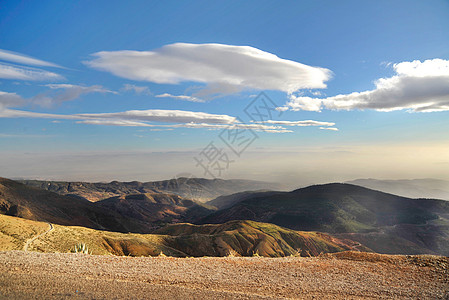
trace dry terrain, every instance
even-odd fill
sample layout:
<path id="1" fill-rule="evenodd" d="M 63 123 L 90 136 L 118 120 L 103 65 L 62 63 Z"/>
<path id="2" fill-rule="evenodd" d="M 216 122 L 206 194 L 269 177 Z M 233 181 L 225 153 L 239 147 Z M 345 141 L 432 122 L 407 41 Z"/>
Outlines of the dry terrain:
<path id="1" fill-rule="evenodd" d="M 449 258 L 433 256 L 396 256 L 354 252 L 345 252 L 310 258 L 293 257 L 279 258 L 246 257 L 218 258 L 205 257 L 199 258 L 145 257 L 102 256 L 79 254 L 43 253 L 16 251 L 0 252 L 0 299 L 63 299 L 77 297 L 85 299 L 112 299 L 116 298 L 151 299 L 262 299 L 294 298 L 354 299 L 364 298 L 379 299 L 446 299 L 449 295 Z"/>
<path id="2" fill-rule="evenodd" d="M 336 238 L 322 233 L 293 231 L 270 224 L 266 224 L 249 221 L 232 221 L 225 224 L 211 225 L 173 224 L 162 229 L 154 234 L 142 234 L 110 232 L 75 226 L 65 226 L 24 219 L 10 216 L 0 215 L 0 251 L 13 250 L 25 250 L 50 253 L 55 252 L 65 253 L 73 251 L 76 244 L 84 243 L 92 254 L 98 255 L 157 256 L 162 253 L 168 256 L 182 257 L 191 256 L 197 257 L 208 256 L 248 256 L 257 255 L 274 257 L 294 255 L 315 256 L 321 253 L 336 252 L 348 250 L 370 250 L 365 247 L 350 240 Z"/>

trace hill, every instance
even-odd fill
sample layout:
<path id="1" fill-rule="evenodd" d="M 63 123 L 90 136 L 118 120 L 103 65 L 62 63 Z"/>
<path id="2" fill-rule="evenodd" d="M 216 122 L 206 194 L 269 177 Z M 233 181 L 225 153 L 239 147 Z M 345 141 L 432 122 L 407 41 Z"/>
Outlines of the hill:
<path id="1" fill-rule="evenodd" d="M 212 200 L 206 202 L 207 205 L 215 207 L 218 209 L 223 209 L 228 208 L 232 206 L 237 203 L 249 198 L 257 197 L 258 195 L 262 196 L 267 197 L 271 194 L 279 193 L 277 192 L 271 192 L 266 190 L 262 190 L 260 191 L 246 191 L 229 195 L 226 195 L 220 196 Z"/>
<path id="2" fill-rule="evenodd" d="M 362 186 L 368 188 L 411 198 L 428 198 L 449 200 L 449 181 L 434 179 L 423 179 L 401 180 L 389 180 L 367 179 L 357 179 L 346 183 Z"/>
<path id="3" fill-rule="evenodd" d="M 71 182 L 55 181 L 25 180 L 19 180 L 19 182 L 30 186 L 55 192 L 62 195 L 74 195 L 88 200 L 93 202 L 116 196 L 134 194 L 159 192 L 176 194 L 184 198 L 205 202 L 220 196 L 244 191 L 266 189 L 280 189 L 280 184 L 266 182 L 246 180 L 228 180 L 180 177 L 179 178 L 161 181 L 147 182 L 140 182 L 136 181 L 128 182 L 123 182 L 113 181 L 109 183 Z"/>
<path id="4" fill-rule="evenodd" d="M 187 222 L 192 221 L 205 216 L 213 212 L 212 208 L 198 202 L 191 200 L 185 199 L 177 195 L 172 194 L 156 193 L 152 193 L 132 194 L 113 197 L 96 202 L 95 205 L 112 211 L 130 220 L 136 220 L 146 225 L 144 230 L 142 229 L 138 232 L 148 232 L 155 228 L 171 223 Z"/>
<path id="5" fill-rule="evenodd" d="M 65 196 L 45 190 L 28 186 L 8 179 L 0 178 L 0 214 L 15 216 L 33 220 L 44 221 L 62 225 L 74 225 L 98 229 L 122 232 L 128 232 L 147 233 L 168 223 L 175 222 L 185 222 L 209 214 L 211 211 L 203 205 L 190 200 L 183 199 L 176 195 L 155 192 L 145 194 L 121 196 L 94 203 L 78 197 Z"/>
<path id="6" fill-rule="evenodd" d="M 353 233 L 353 235 L 340 235 L 344 237 L 349 237 L 366 245 L 375 251 L 383 253 L 412 254 L 426 253 L 433 254 L 449 255 L 449 202 L 440 200 L 422 199 L 412 199 L 393 195 L 349 184 L 327 184 L 307 187 L 290 192 L 278 192 L 256 193 L 252 195 L 245 194 L 241 201 L 228 208 L 220 210 L 200 220 L 197 224 L 214 223 L 221 223 L 233 220 L 250 220 L 271 223 L 296 230 L 307 230 L 343 234 Z"/>
<path id="7" fill-rule="evenodd" d="M 44 221 L 64 225 L 78 225 L 92 228 L 126 232 L 130 229 L 136 229 L 138 225 L 131 221 L 125 220 L 119 215 L 113 212 L 96 206 L 95 204 L 85 200 L 64 196 L 48 191 L 26 186 L 22 184 L 8 179 L 0 178 L 0 214 L 15 216 L 31 220 Z"/>
<path id="8" fill-rule="evenodd" d="M 83 227 L 54 225 L 52 230 L 32 242 L 28 250 L 43 252 L 70 252 L 77 243 L 85 243 L 94 254 L 106 254 L 140 256 L 158 256 L 162 251 L 165 255 L 178 257 L 195 256 L 252 256 L 256 254 L 262 256 L 277 257 L 293 255 L 314 256 L 324 253 L 330 253 L 348 250 L 355 250 L 370 251 L 369 249 L 350 240 L 336 238 L 325 234 L 312 232 L 299 232 L 279 227 L 274 225 L 247 221 L 234 221 L 223 224 L 217 225 L 204 225 L 180 224 L 170 225 L 157 231 L 153 234 L 130 234 L 95 230 Z M 48 230 L 48 224 L 9 216 L 0 215 L 0 251 L 23 249 L 25 242 L 31 238 Z"/>

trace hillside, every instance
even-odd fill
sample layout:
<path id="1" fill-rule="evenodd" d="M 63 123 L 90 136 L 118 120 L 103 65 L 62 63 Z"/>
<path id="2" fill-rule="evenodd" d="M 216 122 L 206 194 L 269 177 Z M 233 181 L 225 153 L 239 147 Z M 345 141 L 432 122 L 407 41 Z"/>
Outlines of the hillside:
<path id="1" fill-rule="evenodd" d="M 364 244 L 377 252 L 402 254 L 437 253 L 443 255 L 449 255 L 449 202 L 440 200 L 420 199 L 410 199 L 347 184 L 328 184 L 312 186 L 290 192 L 280 192 L 254 193 L 253 196 L 247 195 L 239 202 L 228 208 L 220 210 L 202 219 L 198 224 L 213 223 L 221 223 L 233 220 L 251 220 L 270 223 L 297 230 L 307 230 L 334 233 L 356 233 L 350 237 Z"/>
<path id="2" fill-rule="evenodd" d="M 364 187 L 398 195 L 411 198 L 427 198 L 449 200 L 449 181 L 434 179 L 423 179 L 401 180 L 389 180 L 367 179 L 357 179 L 346 183 L 362 186 Z"/>
<path id="3" fill-rule="evenodd" d="M 186 200 L 176 195 L 153 192 L 145 194 L 121 196 L 94 203 L 88 201 L 79 197 L 66 196 L 45 190 L 28 186 L 11 180 L 0 178 L 0 214 L 15 216 L 33 220 L 44 221 L 62 225 L 74 225 L 98 229 L 122 232 L 128 232 L 147 233 L 168 223 L 175 222 L 186 222 L 210 213 L 211 211 L 203 205 L 190 200 Z"/>
<path id="4" fill-rule="evenodd" d="M 266 182 L 246 180 L 229 180 L 215 179 L 193 178 L 180 177 L 180 178 L 161 181 L 147 182 L 140 182 L 136 181 L 128 182 L 123 182 L 113 181 L 108 183 L 70 182 L 56 181 L 22 180 L 18 181 L 27 185 L 55 192 L 62 195 L 74 195 L 88 200 L 93 202 L 116 196 L 145 193 L 163 192 L 176 194 L 184 198 L 205 202 L 220 196 L 244 191 L 266 189 L 281 189 L 280 184 Z"/>
<path id="5" fill-rule="evenodd" d="M 171 194 L 156 193 L 152 193 L 132 194 L 113 197 L 96 202 L 95 205 L 113 211 L 127 219 L 136 220 L 144 224 L 149 224 L 146 230 L 141 230 L 138 232 L 147 232 L 154 228 L 170 223 L 187 222 L 192 221 L 210 214 L 213 210 L 209 207 L 197 202 L 183 198 L 177 195 Z"/>
<path id="6" fill-rule="evenodd" d="M 181 257 L 192 256 L 252 256 L 256 254 L 262 256 L 277 257 L 293 255 L 314 256 L 324 253 L 330 253 L 351 250 L 370 251 L 369 249 L 350 240 L 337 238 L 324 234 L 312 232 L 299 232 L 282 228 L 274 225 L 247 221 L 233 221 L 224 224 L 216 225 L 204 225 L 180 224 L 170 225 L 152 234 L 129 234 L 95 230 L 83 227 L 54 225 L 52 230 L 32 242 L 29 246 L 29 251 L 48 252 L 70 252 L 77 243 L 85 243 L 94 254 L 105 254 L 139 256 L 156 256 L 162 253 L 169 256 Z M 9 216 L 0 215 L 0 251 L 11 250 L 21 250 L 28 239 L 48 230 L 48 224 Z"/>
<path id="7" fill-rule="evenodd" d="M 0 214 L 15 216 L 31 220 L 44 221 L 64 225 L 76 225 L 99 229 L 127 232 L 138 227 L 132 220 L 124 220 L 120 215 L 106 209 L 101 208 L 90 202 L 85 200 L 64 196 L 48 191 L 26 186 L 22 184 L 8 179 L 0 178 Z"/>
<path id="8" fill-rule="evenodd" d="M 220 196 L 212 200 L 206 202 L 206 204 L 215 207 L 220 210 L 228 208 L 234 205 L 235 204 L 247 199 L 255 197 L 260 196 L 268 197 L 268 195 L 277 193 L 279 192 L 272 192 L 264 190 L 260 190 L 262 191 L 245 191 L 243 192 Z"/>

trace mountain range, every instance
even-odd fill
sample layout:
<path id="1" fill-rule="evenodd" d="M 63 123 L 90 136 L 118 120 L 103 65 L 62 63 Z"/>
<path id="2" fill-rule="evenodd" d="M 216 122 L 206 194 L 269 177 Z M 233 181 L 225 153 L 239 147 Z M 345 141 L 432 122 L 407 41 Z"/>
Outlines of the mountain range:
<path id="1" fill-rule="evenodd" d="M 88 200 L 94 202 L 112 197 L 124 195 L 145 193 L 162 192 L 175 194 L 188 199 L 204 202 L 211 200 L 222 195 L 226 195 L 244 191 L 264 189 L 267 190 L 277 190 L 282 189 L 282 184 L 259 181 L 233 179 L 235 180 L 212 179 L 198 178 L 180 177 L 174 179 L 150 182 L 140 182 L 136 181 L 128 182 L 123 182 L 113 181 L 109 183 L 102 183 L 51 181 L 33 180 L 17 180 L 26 185 L 55 192 L 61 195 L 68 195 L 80 197 Z"/>
<path id="2" fill-rule="evenodd" d="M 281 240 L 285 241 L 294 250 L 298 242 L 290 242 L 290 234 L 277 234 L 275 239 L 263 235 L 270 231 L 315 232 L 328 241 L 352 241 L 336 244 L 357 245 L 367 251 L 392 254 L 436 254 L 449 256 L 449 201 L 433 199 L 411 199 L 350 184 L 337 183 L 311 186 L 287 192 L 261 190 L 240 192 L 229 195 L 223 195 L 204 203 L 158 189 L 151 189 L 140 183 L 117 183 L 101 184 L 103 188 L 96 190 L 109 192 L 101 197 L 109 196 L 95 202 L 88 201 L 79 191 L 87 192 L 97 184 L 82 183 L 77 191 L 71 183 L 57 193 L 49 191 L 59 185 L 48 182 L 45 189 L 38 188 L 15 181 L 0 178 L 0 213 L 16 217 L 68 226 L 80 226 L 103 231 L 140 234 L 155 234 L 159 236 L 173 236 L 164 240 L 164 245 L 182 252 L 187 255 L 201 255 L 193 251 L 196 247 L 194 241 L 205 247 L 201 253 L 216 253 L 223 242 L 240 255 L 249 255 L 256 247 L 261 253 L 271 256 L 292 254 Z M 199 179 L 191 182 L 203 182 L 196 187 L 217 185 L 230 187 L 235 181 L 206 181 Z M 336 251 L 336 248 L 322 246 L 318 248 L 325 251 Z M 313 243 L 303 240 L 309 252 Z M 247 246 L 239 248 L 246 241 L 251 241 Z M 79 193 L 71 194 L 75 190 Z M 269 224 L 263 226 L 258 223 Z M 223 238 L 224 231 L 227 237 Z"/>
<path id="3" fill-rule="evenodd" d="M 32 220 L 49 222 L 62 225 L 81 226 L 97 229 L 121 232 L 147 233 L 168 223 L 179 222 L 186 222 L 208 214 L 213 210 L 207 208 L 202 204 L 192 200 L 184 199 L 177 195 L 157 192 L 141 194 L 133 194 L 118 196 L 95 202 L 91 202 L 83 198 L 64 195 L 26 185 L 9 179 L 0 178 L 0 213 Z"/>

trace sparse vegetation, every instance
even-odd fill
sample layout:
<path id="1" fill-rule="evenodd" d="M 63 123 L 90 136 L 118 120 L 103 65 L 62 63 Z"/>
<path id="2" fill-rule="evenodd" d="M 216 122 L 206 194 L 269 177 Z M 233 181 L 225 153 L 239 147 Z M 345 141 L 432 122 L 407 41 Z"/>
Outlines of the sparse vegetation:
<path id="1" fill-rule="evenodd" d="M 72 252 L 74 253 L 91 254 L 93 253 L 90 250 L 89 252 L 88 246 L 84 243 L 78 243 L 74 248 Z"/>

